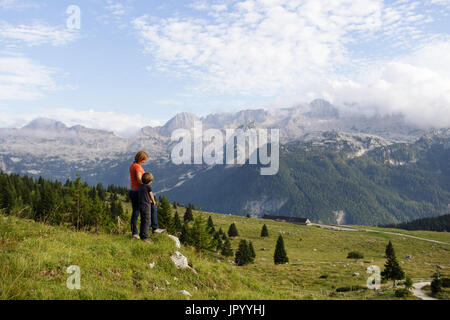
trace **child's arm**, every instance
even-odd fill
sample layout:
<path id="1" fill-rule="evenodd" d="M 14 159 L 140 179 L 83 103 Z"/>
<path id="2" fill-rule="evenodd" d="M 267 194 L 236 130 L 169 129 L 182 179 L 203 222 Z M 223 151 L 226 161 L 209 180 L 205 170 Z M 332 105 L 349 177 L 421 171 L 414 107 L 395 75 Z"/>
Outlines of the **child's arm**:
<path id="1" fill-rule="evenodd" d="M 156 202 L 152 191 L 150 192 L 149 193 L 150 197 L 153 205 L 156 205 Z"/>

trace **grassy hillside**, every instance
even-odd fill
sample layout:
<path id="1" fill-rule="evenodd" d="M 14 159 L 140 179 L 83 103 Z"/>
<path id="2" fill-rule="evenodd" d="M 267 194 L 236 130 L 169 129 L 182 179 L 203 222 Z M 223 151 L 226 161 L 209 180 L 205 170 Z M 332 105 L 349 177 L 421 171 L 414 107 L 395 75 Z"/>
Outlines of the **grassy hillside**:
<path id="1" fill-rule="evenodd" d="M 436 270 L 435 265 L 443 266 L 442 274 L 448 273 L 450 257 L 450 245 L 433 243 L 401 236 L 378 233 L 333 231 L 272 221 L 226 215 L 203 213 L 207 216 L 211 215 L 217 228 L 221 227 L 226 232 L 231 222 L 236 222 L 240 236 L 232 241 L 233 249 L 237 248 L 239 240 L 243 238 L 253 241 L 257 256 L 255 264 L 243 267 L 232 266 L 232 260 L 211 252 L 201 254 L 188 247 L 183 247 L 181 251 L 193 265 L 199 274 L 186 270 L 177 270 L 169 257 L 175 250 L 174 242 L 165 235 L 156 236 L 152 245 L 129 239 L 128 235 L 111 235 L 76 232 L 60 227 L 52 227 L 10 216 L 0 215 L 0 264 L 2 268 L 0 275 L 0 299 L 188 299 L 179 290 L 186 290 L 192 294 L 192 299 L 395 299 L 389 283 L 383 285 L 383 289 L 377 292 L 372 291 L 337 293 L 336 288 L 352 285 L 365 285 L 367 277 L 365 270 L 370 265 L 377 265 L 382 268 L 385 261 L 383 254 L 388 240 L 392 240 L 403 269 L 413 278 L 429 278 Z M 283 233 L 290 264 L 274 266 L 273 257 L 275 245 L 279 232 Z M 71 291 L 66 288 L 66 268 L 71 265 L 81 266 L 81 291 Z M 403 233 L 450 243 L 449 233 L 417 232 L 402 231 Z M 348 252 L 354 250 L 362 252 L 365 258 L 357 262 L 345 258 Z M 268 226 L 270 238 L 261 239 L 259 235 L 264 222 Z M 405 259 L 405 255 L 412 255 L 412 260 Z M 155 263 L 155 268 L 150 268 L 149 263 Z M 184 210 L 180 208 L 178 213 L 183 214 Z M 355 271 L 361 275 L 354 277 Z M 328 276 L 324 280 L 318 276 Z"/>

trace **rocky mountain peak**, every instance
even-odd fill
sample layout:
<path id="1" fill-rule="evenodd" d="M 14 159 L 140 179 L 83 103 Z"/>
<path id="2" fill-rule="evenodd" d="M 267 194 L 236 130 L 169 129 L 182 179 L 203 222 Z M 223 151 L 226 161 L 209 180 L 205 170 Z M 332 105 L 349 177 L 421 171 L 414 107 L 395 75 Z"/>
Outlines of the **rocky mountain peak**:
<path id="1" fill-rule="evenodd" d="M 337 108 L 332 105 L 332 104 L 325 100 L 319 99 L 317 99 L 310 103 L 310 111 L 306 113 L 307 116 L 312 118 L 329 119 L 338 119 L 339 117 L 339 112 Z"/>
<path id="2" fill-rule="evenodd" d="M 37 118 L 22 128 L 23 129 L 30 130 L 51 131 L 57 132 L 64 131 L 68 129 L 66 125 L 63 123 L 59 121 L 54 120 L 47 118 Z"/>

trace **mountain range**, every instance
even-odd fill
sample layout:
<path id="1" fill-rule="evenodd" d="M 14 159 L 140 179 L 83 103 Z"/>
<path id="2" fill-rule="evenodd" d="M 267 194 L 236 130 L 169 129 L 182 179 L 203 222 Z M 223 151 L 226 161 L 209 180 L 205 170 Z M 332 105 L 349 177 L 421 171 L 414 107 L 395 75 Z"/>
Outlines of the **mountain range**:
<path id="1" fill-rule="evenodd" d="M 143 127 L 135 136 L 128 138 L 119 137 L 112 132 L 87 128 L 79 125 L 71 127 L 51 119 L 36 119 L 22 128 L 0 129 L 0 171 L 64 181 L 74 178 L 78 172 L 90 184 L 102 183 L 129 186 L 128 168 L 137 150 L 146 150 L 151 159 L 145 169 L 155 174 L 154 189 L 180 202 L 199 204 L 206 210 L 242 215 L 249 214 L 257 216 L 270 214 L 307 217 L 316 222 L 357 224 L 379 224 L 396 223 L 429 216 L 435 216 L 446 213 L 450 202 L 449 129 L 422 128 L 407 122 L 402 115 L 367 116 L 342 112 L 327 101 L 316 100 L 311 103 L 273 110 L 245 110 L 233 113 L 219 113 L 201 117 L 182 112 L 160 127 Z M 280 152 L 280 170 L 277 176 L 260 177 L 258 166 L 250 165 L 233 166 L 175 165 L 169 159 L 174 143 L 170 139 L 171 133 L 179 128 L 191 129 L 196 120 L 202 121 L 204 129 L 251 128 L 279 128 L 282 146 Z"/>

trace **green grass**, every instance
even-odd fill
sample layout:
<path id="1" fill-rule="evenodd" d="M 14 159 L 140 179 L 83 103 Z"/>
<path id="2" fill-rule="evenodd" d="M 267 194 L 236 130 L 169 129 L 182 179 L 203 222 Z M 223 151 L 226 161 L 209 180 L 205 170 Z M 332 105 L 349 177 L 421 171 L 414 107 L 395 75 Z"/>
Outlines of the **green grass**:
<path id="1" fill-rule="evenodd" d="M 365 270 L 370 265 L 378 265 L 382 270 L 385 260 L 383 256 L 387 241 L 392 240 L 402 268 L 414 279 L 427 279 L 438 270 L 433 265 L 443 265 L 445 270 L 439 270 L 444 277 L 449 268 L 450 245 L 433 243 L 401 236 L 376 233 L 325 230 L 317 228 L 259 219 L 209 213 L 203 213 L 206 218 L 211 214 L 217 230 L 220 226 L 226 233 L 231 222 L 236 223 L 240 236 L 231 241 L 235 251 L 241 238 L 253 241 L 257 257 L 254 264 L 243 267 L 231 265 L 233 258 L 225 258 L 214 252 L 197 253 L 192 248 L 184 247 L 180 250 L 187 257 L 199 274 L 176 269 L 170 259 L 175 249 L 174 242 L 165 235 L 153 237 L 153 245 L 130 239 L 128 235 L 91 234 L 71 231 L 62 227 L 52 227 L 10 216 L 0 215 L 0 299 L 188 299 L 178 292 L 185 289 L 193 295 L 192 299 L 395 299 L 391 283 L 384 284 L 382 290 L 375 291 L 367 290 L 337 293 L 336 288 L 355 285 L 365 286 L 367 275 Z M 277 236 L 282 231 L 290 263 L 286 265 L 274 265 L 273 258 Z M 78 265 L 81 269 L 81 290 L 68 290 L 66 286 L 67 275 L 66 270 L 69 265 Z M 405 234 L 449 242 L 448 233 L 401 231 Z M 360 251 L 365 258 L 357 261 L 346 258 L 349 251 Z M 269 238 L 260 238 L 262 225 L 268 225 Z M 183 216 L 185 209 L 181 208 L 177 211 Z M 405 255 L 412 255 L 412 260 L 405 259 Z M 150 262 L 156 264 L 152 270 L 149 266 Z M 355 271 L 361 274 L 354 278 Z"/>

